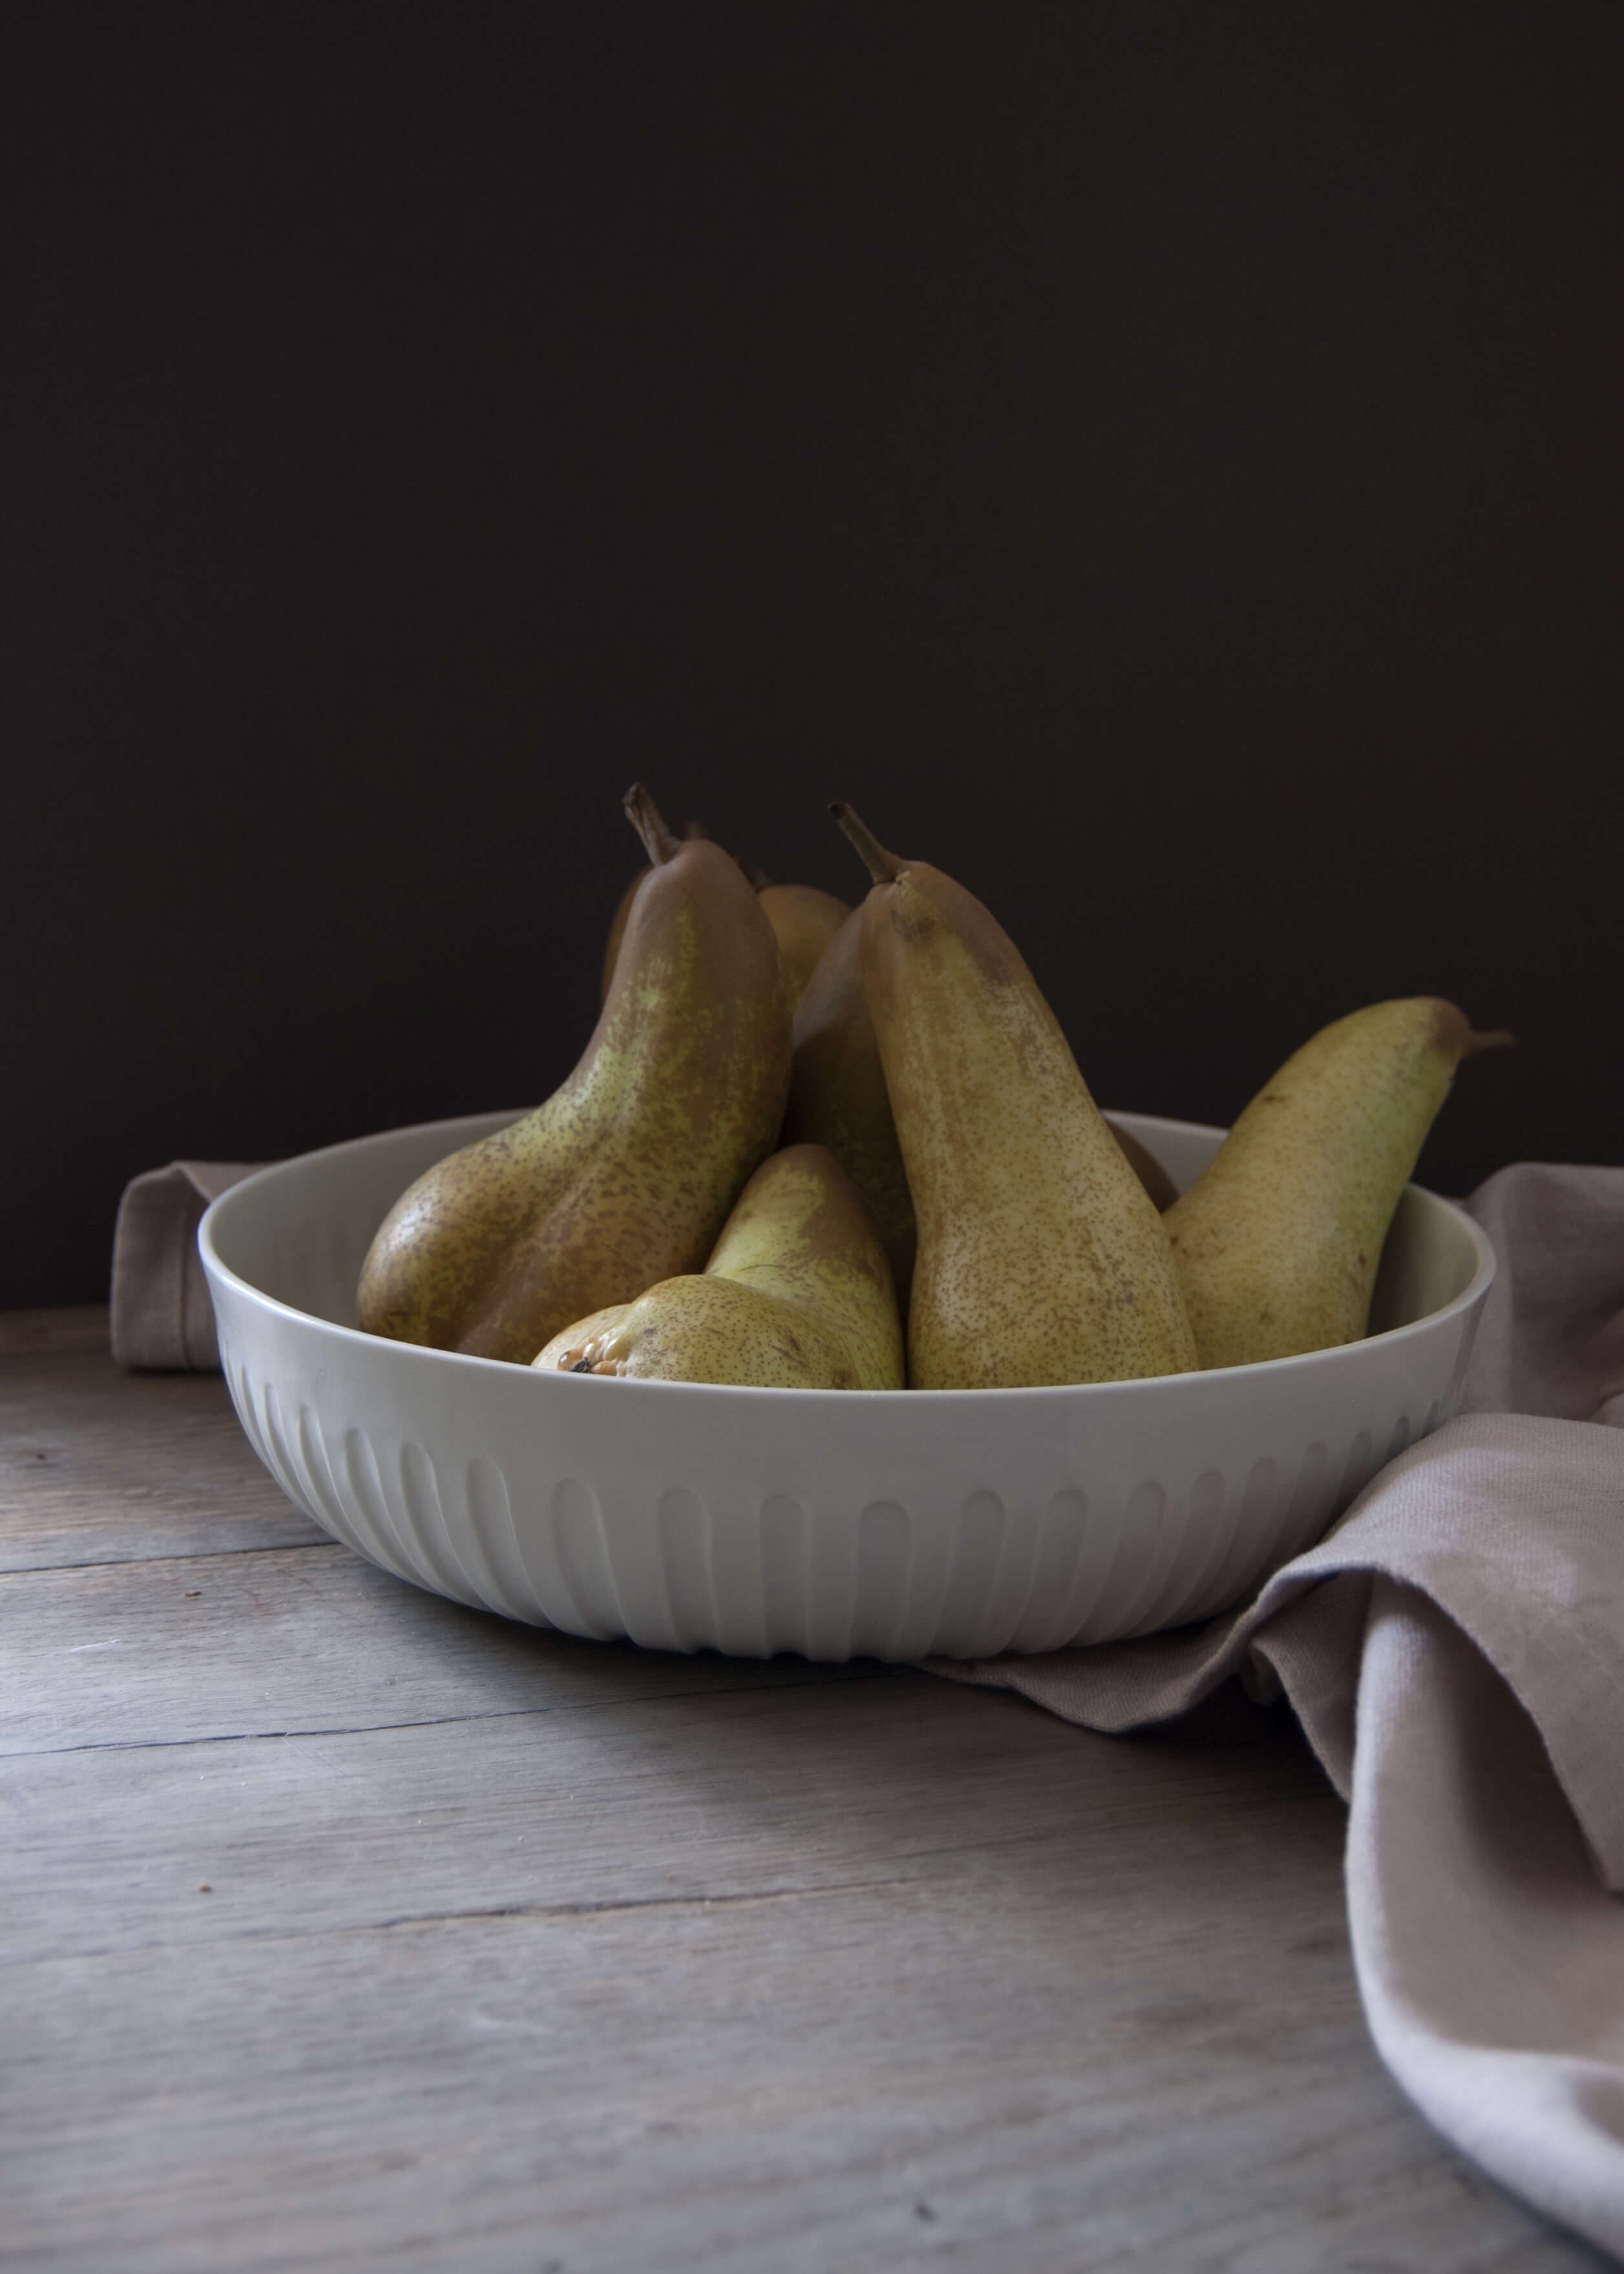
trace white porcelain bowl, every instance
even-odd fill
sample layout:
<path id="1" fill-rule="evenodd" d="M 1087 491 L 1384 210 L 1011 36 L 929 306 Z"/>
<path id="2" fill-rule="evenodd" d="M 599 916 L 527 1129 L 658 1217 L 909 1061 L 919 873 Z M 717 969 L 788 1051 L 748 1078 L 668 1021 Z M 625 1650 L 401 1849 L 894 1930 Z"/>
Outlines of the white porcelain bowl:
<path id="1" fill-rule="evenodd" d="M 199 1231 L 227 1382 L 249 1440 L 289 1496 L 338 1540 L 421 1587 L 531 1623 L 668 1649 L 912 1660 L 933 1653 L 970 1658 L 1139 1635 L 1219 1611 L 1321 1534 L 1378 1467 L 1452 1413 L 1494 1265 L 1487 1239 L 1459 1209 L 1410 1186 L 1384 1254 L 1371 1337 L 1343 1348 L 1245 1367 L 1124 1382 L 997 1391 L 786 1391 L 562 1375 L 375 1338 L 355 1328 L 355 1282 L 374 1230 L 399 1193 L 433 1161 L 515 1118 L 511 1112 L 418 1126 L 327 1148 L 259 1171 L 212 1204 Z M 1113 1117 L 1154 1152 L 1182 1189 L 1201 1170 L 1222 1131 L 1125 1113 Z"/>

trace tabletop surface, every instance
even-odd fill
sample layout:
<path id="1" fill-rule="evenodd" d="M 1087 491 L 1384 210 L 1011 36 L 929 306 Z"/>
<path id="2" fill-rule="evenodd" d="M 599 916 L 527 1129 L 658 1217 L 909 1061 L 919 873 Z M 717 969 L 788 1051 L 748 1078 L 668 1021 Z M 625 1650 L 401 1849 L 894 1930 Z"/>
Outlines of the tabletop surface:
<path id="1" fill-rule="evenodd" d="M 1436 2139 L 1387 2078 L 1364 2029 L 1347 1945 L 1341 1879 L 1343 1811 L 1289 1720 L 1228 1694 L 1165 1734 L 1115 1741 L 1071 1728 L 1016 1698 L 900 1668 L 669 1656 L 526 1630 L 417 1592 L 333 1544 L 283 1498 L 242 1438 L 218 1376 L 124 1376 L 109 1360 L 101 1313 L 0 1314 L 0 2266 L 136 2274 L 371 2267 L 467 2274 L 763 2274 L 846 2269 L 1057 2274 L 1074 2269 L 1557 2274 L 1606 2263 L 1521 2207 Z"/>

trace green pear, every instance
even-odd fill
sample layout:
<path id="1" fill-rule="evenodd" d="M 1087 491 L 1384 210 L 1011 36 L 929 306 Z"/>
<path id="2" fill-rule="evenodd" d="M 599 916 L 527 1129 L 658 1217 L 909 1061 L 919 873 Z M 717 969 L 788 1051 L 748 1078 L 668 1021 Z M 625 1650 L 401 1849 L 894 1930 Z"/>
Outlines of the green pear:
<path id="1" fill-rule="evenodd" d="M 1292 1056 L 1243 1111 L 1208 1167 L 1164 1217 L 1204 1367 L 1243 1365 L 1343 1344 L 1365 1335 L 1383 1240 L 1425 1139 L 1463 1058 L 1512 1039 L 1505 1034 L 1477 1035 L 1454 1004 L 1423 996 L 1382 1002 L 1350 1014 L 1322 1029 Z"/>
<path id="2" fill-rule="evenodd" d="M 996 1388 L 1162 1375 L 1195 1367 L 1196 1352 L 1162 1220 L 1094 1104 L 1058 1024 L 1014 945 L 981 902 L 939 870 L 885 853 L 848 806 L 833 809 L 876 879 L 862 909 L 862 975 L 917 1220 L 918 1246 L 908 1318 L 909 1381 L 920 1388 Z"/>
<path id="3" fill-rule="evenodd" d="M 609 1303 L 628 1300 L 658 1279 L 702 1267 L 744 1184 L 777 1142 L 788 1088 L 790 1021 L 776 939 L 752 887 L 727 853 L 705 840 L 678 840 L 665 826 L 646 791 L 635 785 L 626 803 L 651 862 L 633 903 L 608 998 L 582 1060 L 553 1097 L 512 1126 L 439 1162 L 401 1197 L 379 1229 L 363 1269 L 358 1292 L 359 1324 L 378 1335 L 525 1364 L 566 1323 Z"/>
<path id="4" fill-rule="evenodd" d="M 782 1388 L 901 1389 L 905 1379 L 902 1330 L 883 1244 L 861 1196 L 828 1150 L 805 1143 L 778 1151 L 759 1169 L 741 1195 L 703 1274 L 668 1277 L 628 1304 L 605 1307 L 554 1337 L 533 1360 L 538 1368 L 638 1378 Z"/>
<path id="5" fill-rule="evenodd" d="M 789 1005 L 792 1013 L 826 945 L 850 913 L 847 903 L 814 886 L 772 884 L 763 871 L 747 860 L 740 859 L 741 870 L 755 888 L 778 943 Z M 649 870 L 645 868 L 629 881 L 618 905 L 609 930 L 600 975 L 600 1004 L 607 998 L 633 900 Z M 690 820 L 684 833 L 688 840 L 706 837 L 704 825 Z"/>
<path id="6" fill-rule="evenodd" d="M 778 941 L 792 1014 L 827 947 L 852 913 L 848 904 L 812 885 L 766 884 L 760 890 L 761 903 Z"/>
<path id="7" fill-rule="evenodd" d="M 812 1141 L 827 1145 L 865 1195 L 884 1239 L 905 1321 L 907 1315 L 917 1236 L 914 1206 L 888 1094 L 883 1063 L 861 979 L 861 911 L 853 911 L 830 941 L 795 1010 L 791 1090 L 785 1127 L 785 1142 Z M 1147 1148 L 1106 1116 L 1107 1126 L 1156 1207 L 1163 1210 L 1177 1195 L 1173 1181 Z"/>
<path id="8" fill-rule="evenodd" d="M 633 902 L 643 882 L 651 870 L 646 864 L 628 883 L 616 907 L 608 935 L 600 974 L 599 1005 L 606 1001 Z M 691 819 L 685 825 L 684 836 L 688 840 L 707 838 L 708 832 L 703 824 Z"/>

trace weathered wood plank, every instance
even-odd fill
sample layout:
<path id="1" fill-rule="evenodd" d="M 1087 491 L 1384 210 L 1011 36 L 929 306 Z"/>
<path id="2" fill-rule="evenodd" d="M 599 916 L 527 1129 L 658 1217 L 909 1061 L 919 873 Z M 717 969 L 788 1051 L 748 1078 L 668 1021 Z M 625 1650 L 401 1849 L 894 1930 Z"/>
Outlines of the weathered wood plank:
<path id="1" fill-rule="evenodd" d="M 1062 1727 L 1011 1698 L 951 1688 L 909 1671 L 664 1657 L 528 1631 L 410 1590 L 312 1534 L 252 1460 L 214 1380 L 119 1376 L 94 1350 L 34 1350 L 0 1368 L 12 1397 L 4 1530 L 12 1556 L 41 1567 L 2 1576 L 0 1833 L 0 2266 L 154 2274 L 389 2268 L 477 2274 L 819 2274 L 829 2267 L 1271 2274 L 1380 2267 L 1390 2274 L 1578 2274 L 1604 2262 L 1515 2206 L 1432 2138 L 1381 2073 L 1359 2018 L 1342 1924 L 1341 1810 L 1290 1734 L 1231 1696 L 1156 1738 L 1115 1743 Z M 27 1416 L 59 1418 L 57 1466 Z M 291 1522 L 309 1545 L 272 1545 L 263 1526 Z"/>
<path id="2" fill-rule="evenodd" d="M 1269 1818 L 1276 1841 L 1305 1844 L 1332 1893 L 1342 1812 L 1304 1745 L 1237 1698 L 1169 1740 L 1128 1745 L 1072 1729 L 1001 1693 L 958 1690 L 900 1669 L 871 1682 L 668 1698 L 657 1713 L 644 1698 L 414 1728 L 17 1757 L 0 1765 L 0 1949 L 16 1960 L 254 1935 L 309 1933 L 451 1914 L 734 1896 L 933 1872 L 962 1877 L 996 1849 L 1000 1876 L 1019 1848 L 1057 1847 L 1080 1894 L 1114 1883 L 1136 1841 L 1177 1841 L 1190 1864 L 1231 1850 L 1239 1818 Z"/>
<path id="3" fill-rule="evenodd" d="M 23 1352 L 0 1361 L 0 1571 L 162 1557 L 324 1541 L 326 1535 L 290 1503 L 261 1465 L 240 1431 L 219 1375 L 124 1375 L 102 1346 L 65 1350 L 52 1344 L 30 1352 L 15 1323 L 41 1314 L 13 1314 L 13 1339 Z"/>
<path id="4" fill-rule="evenodd" d="M 754 1688 L 873 1675 L 876 1667 L 814 1668 L 789 1658 L 768 1662 L 651 1653 L 530 1629 L 419 1591 L 334 1545 L 0 1575 L 0 1624 L 8 1638 L 0 1659 L 0 1755 L 106 1744 L 168 1743 L 198 1738 L 397 1725 L 631 1698 L 650 1700 L 712 1688 Z"/>
<path id="5" fill-rule="evenodd" d="M 18 1355 L 75 1355 L 107 1352 L 109 1341 L 109 1314 L 106 1305 L 0 1311 L 0 1359 Z"/>
<path id="6" fill-rule="evenodd" d="M 1427 2134 L 1378 2069 L 1325 1919 L 1335 1902 L 1332 1857 L 1283 1869 L 1271 1826 L 1241 1818 L 1222 1854 L 1204 1856 L 1198 1900 L 1182 1840 L 1149 1825 L 1085 1895 L 1044 1851 L 1014 1851 L 1004 1874 L 644 1909 L 517 1916 L 195 1946 L 17 1968 L 11 1981 L 4 2185 L 10 2266 L 94 2265 L 102 2274 L 259 2274 L 292 2268 L 458 2269 L 460 2273 L 822 2274 L 824 2269 L 1229 2269 L 1288 2274 L 1310 2267 L 1568 2274 L 1601 2263 L 1466 2173 Z"/>

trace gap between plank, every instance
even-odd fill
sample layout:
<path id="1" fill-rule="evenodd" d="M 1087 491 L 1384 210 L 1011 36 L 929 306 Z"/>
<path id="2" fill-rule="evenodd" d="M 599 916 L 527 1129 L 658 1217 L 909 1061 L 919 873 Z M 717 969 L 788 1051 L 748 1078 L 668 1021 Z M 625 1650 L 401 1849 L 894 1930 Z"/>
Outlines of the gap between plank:
<path id="1" fill-rule="evenodd" d="M 642 1707 L 703 1698 L 756 1696 L 777 1690 L 791 1690 L 812 1687 L 811 1683 L 757 1682 L 663 1693 L 652 1698 L 645 1693 L 622 1695 L 599 1702 L 573 1698 L 540 1706 L 406 1721 L 284 1729 L 255 1729 L 142 1740 L 110 1740 L 62 1746 L 0 1751 L 0 1762 L 51 1758 L 90 1751 L 140 1751 L 226 1743 L 329 1739 L 335 1736 L 385 1734 L 393 1730 L 456 1726 L 574 1711 L 594 1713 L 629 1706 Z M 876 1663 L 872 1672 L 842 1670 L 841 1682 L 868 1681 L 885 1675 L 920 1672 L 917 1667 Z"/>
<path id="2" fill-rule="evenodd" d="M 194 1938 L 147 1941 L 63 1953 L 47 1953 L 14 1962 L 18 1966 L 38 1966 L 128 1957 L 167 1950 L 225 1947 L 249 1942 L 270 1945 L 345 1936 L 380 1934 L 450 1924 L 509 1919 L 564 1920 L 668 1910 L 698 1910 L 819 1899 L 920 1886 L 918 1876 L 892 1877 L 808 1886 L 784 1886 L 734 1893 L 586 1901 L 553 1904 L 506 1904 L 465 1909 L 410 1913 L 374 1920 L 357 1920 L 302 1929 L 252 1928 L 212 1937 L 201 1946 Z"/>
<path id="3" fill-rule="evenodd" d="M 149 1567 L 169 1561 L 200 1561 L 236 1553 L 274 1554 L 323 1549 L 351 1555 L 355 1552 L 326 1536 L 314 1540 L 266 1543 L 245 1542 L 231 1547 L 192 1548 L 169 1554 L 144 1556 L 112 1556 L 74 1562 L 9 1565 L 0 1568 L 0 1581 L 26 1578 L 56 1572 Z"/>

